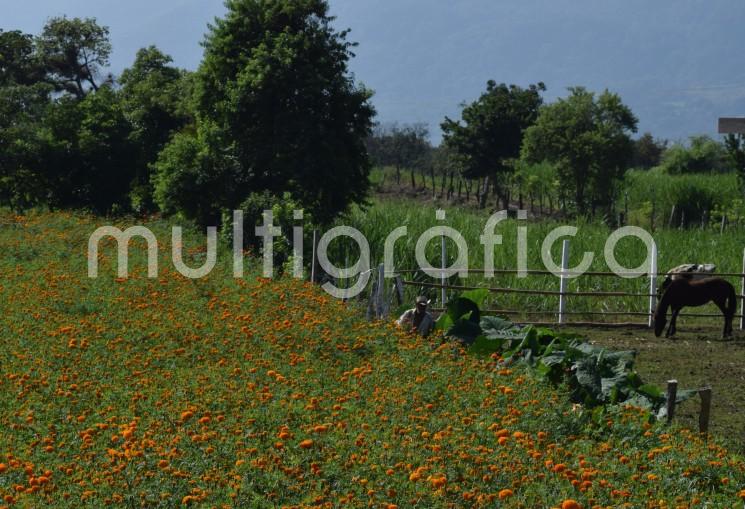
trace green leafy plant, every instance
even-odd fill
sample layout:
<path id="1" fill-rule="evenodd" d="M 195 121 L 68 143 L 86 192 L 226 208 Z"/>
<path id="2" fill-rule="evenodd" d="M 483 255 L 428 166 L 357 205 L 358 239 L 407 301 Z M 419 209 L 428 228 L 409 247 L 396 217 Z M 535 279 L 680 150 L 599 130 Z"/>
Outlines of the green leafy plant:
<path id="1" fill-rule="evenodd" d="M 577 335 L 556 332 L 548 328 L 530 326 L 520 327 L 501 317 L 489 316 L 481 317 L 479 306 L 486 298 L 488 291 L 483 289 L 465 293 L 450 302 L 445 313 L 437 321 L 436 327 L 444 332 L 446 336 L 456 339 L 468 346 L 469 353 L 476 355 L 498 354 L 504 366 L 519 363 L 529 366 L 541 377 L 555 385 L 565 384 L 569 389 L 572 401 L 590 408 L 624 403 L 647 409 L 658 418 L 665 416 L 667 397 L 660 388 L 650 384 L 645 384 L 633 367 L 636 355 L 635 351 L 614 351 L 590 344 Z M 697 391 L 679 391 L 675 400 L 679 403 L 693 396 Z"/>

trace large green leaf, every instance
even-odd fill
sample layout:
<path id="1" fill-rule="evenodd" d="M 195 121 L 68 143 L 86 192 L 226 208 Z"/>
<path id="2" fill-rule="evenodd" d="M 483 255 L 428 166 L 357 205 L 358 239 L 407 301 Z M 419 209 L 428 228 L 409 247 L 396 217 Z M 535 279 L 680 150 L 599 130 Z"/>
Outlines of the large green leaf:
<path id="1" fill-rule="evenodd" d="M 480 311 L 476 303 L 469 299 L 459 297 L 448 302 L 446 311 L 441 315 L 436 324 L 437 329 L 446 331 L 456 324 L 459 320 L 464 319 L 468 320 L 476 324 L 480 322 Z"/>
<path id="2" fill-rule="evenodd" d="M 499 352 L 502 350 L 502 346 L 505 340 L 498 338 L 488 338 L 482 334 L 476 338 L 474 342 L 470 347 L 469 351 L 474 354 L 479 355 L 489 355 L 493 353 Z"/>
<path id="3" fill-rule="evenodd" d="M 465 299 L 472 301 L 479 309 L 484 309 L 484 303 L 487 298 L 489 294 L 489 290 L 484 288 L 480 288 L 463 292 L 459 297 Z"/>

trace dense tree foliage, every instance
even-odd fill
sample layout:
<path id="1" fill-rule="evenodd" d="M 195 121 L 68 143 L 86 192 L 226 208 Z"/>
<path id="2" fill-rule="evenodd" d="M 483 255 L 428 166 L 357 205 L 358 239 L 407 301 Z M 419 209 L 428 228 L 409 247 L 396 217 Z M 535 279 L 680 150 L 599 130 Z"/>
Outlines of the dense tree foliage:
<path id="1" fill-rule="evenodd" d="M 151 168 L 163 148 L 169 141 L 173 135 L 193 122 L 192 106 L 191 102 L 193 74 L 170 65 L 172 61 L 171 57 L 162 53 L 158 48 L 151 46 L 139 50 L 132 66 L 124 70 L 118 80 L 121 86 L 120 93 L 125 114 L 132 127 L 131 138 L 138 150 L 131 193 L 132 205 L 135 210 L 144 212 L 155 210 L 151 178 Z"/>
<path id="2" fill-rule="evenodd" d="M 45 73 L 36 52 L 33 36 L 17 31 L 4 32 L 0 30 L 0 204 L 6 204 L 17 210 L 22 210 L 35 204 L 46 188 L 36 174 L 42 163 L 43 143 L 41 139 L 40 125 L 52 91 L 52 86 L 44 82 Z"/>
<path id="3" fill-rule="evenodd" d="M 514 172 L 514 160 L 519 157 L 523 136 L 526 129 L 535 122 L 542 102 L 541 92 L 547 90 L 542 82 L 524 89 L 515 85 L 498 84 L 489 80 L 486 92 L 471 104 L 463 105 L 462 120 L 456 121 L 446 118 L 442 125 L 445 144 L 452 148 L 461 160 L 465 178 L 478 178 L 487 177 L 491 182 L 496 194 L 500 197 L 505 208 L 509 206 L 508 184 Z"/>
<path id="4" fill-rule="evenodd" d="M 634 150 L 632 164 L 635 168 L 648 169 L 658 166 L 667 147 L 667 141 L 655 139 L 650 132 L 646 132 L 641 137 L 634 141 Z"/>
<path id="5" fill-rule="evenodd" d="M 348 70 L 353 44 L 346 40 L 347 32 L 336 32 L 332 26 L 328 3 L 324 0 L 227 0 L 227 14 L 213 23 L 204 43 L 205 56 L 196 78 L 196 111 L 199 128 L 190 140 L 178 138 L 179 148 L 166 151 L 157 166 L 159 182 L 183 187 L 182 178 L 190 178 L 190 185 L 204 186 L 209 192 L 196 194 L 206 200 L 215 185 L 219 201 L 196 205 L 168 192 L 172 201 L 158 203 L 162 206 L 192 215 L 196 206 L 203 214 L 219 208 L 236 208 L 251 192 L 267 191 L 278 197 L 287 192 L 322 222 L 329 221 L 352 203 L 364 201 L 368 187 L 369 162 L 364 143 L 371 130 L 374 111 L 369 102 L 371 93 L 355 84 Z M 195 151 L 213 161 L 205 167 L 180 158 L 178 154 L 190 154 Z M 185 173 L 182 168 L 189 165 L 194 175 Z M 163 189 L 157 195 L 164 200 Z"/>
<path id="6" fill-rule="evenodd" d="M 668 148 L 663 155 L 661 162 L 661 167 L 666 173 L 675 174 L 714 172 L 726 171 L 730 169 L 726 147 L 708 136 L 694 136 L 690 138 L 688 146 L 681 144 L 675 144 Z"/>
<path id="7" fill-rule="evenodd" d="M 33 35 L 25 34 L 20 31 L 4 31 L 0 28 L 0 86 L 4 87 L 12 85 L 32 85 L 42 80 L 44 73 L 43 65 L 37 56 Z"/>
<path id="8" fill-rule="evenodd" d="M 50 17 L 38 36 L 0 29 L 0 205 L 22 210 L 36 206 L 84 208 L 103 214 L 124 212 L 179 214 L 203 224 L 223 224 L 231 211 L 244 206 L 254 211 L 248 222 L 260 222 L 259 207 L 275 202 L 305 208 L 307 221 L 323 225 L 368 196 L 370 164 L 395 167 L 398 185 L 404 170 L 410 171 L 412 189 L 432 188 L 432 195 L 468 201 L 473 195 L 483 207 L 492 192 L 503 209 L 516 205 L 554 214 L 556 204 L 582 214 L 611 214 L 627 167 L 656 168 L 671 174 L 737 170 L 745 188 L 745 140 L 731 135 L 723 144 L 704 136 L 692 137 L 689 144 L 668 146 L 648 133 L 632 141 L 638 120 L 617 95 L 607 92 L 597 95 L 579 87 L 552 104 L 543 105 L 544 83 L 522 87 L 489 81 L 485 90 L 475 101 L 463 104 L 459 121 L 446 117 L 441 125 L 445 139 L 439 147 L 431 146 L 428 128 L 423 124 L 373 125 L 372 93 L 354 80 L 349 68 L 355 44 L 348 41 L 348 31 L 335 30 L 327 0 L 226 0 L 227 13 L 210 25 L 204 41 L 204 59 L 194 73 L 173 66 L 172 58 L 153 46 L 139 49 L 131 65 L 116 78 L 105 74 L 112 48 L 108 28 L 92 18 Z"/>
<path id="9" fill-rule="evenodd" d="M 41 169 L 51 184 L 49 191 L 49 204 L 56 207 L 84 207 L 99 213 L 106 213 L 127 210 L 129 206 L 129 189 L 134 176 L 136 148 L 130 137 L 131 127 L 124 114 L 123 106 L 116 92 L 109 86 L 101 86 L 97 92 L 89 94 L 79 101 L 70 96 L 54 103 L 47 112 L 45 123 L 48 145 L 45 163 Z"/>
<path id="10" fill-rule="evenodd" d="M 545 160 L 556 164 L 562 187 L 573 191 L 575 208 L 579 214 L 594 213 L 599 207 L 609 213 L 614 201 L 614 194 L 618 188 L 618 180 L 622 178 L 633 156 L 633 143 L 629 134 L 636 131 L 637 119 L 628 107 L 624 105 L 618 95 L 606 91 L 597 96 L 581 87 L 570 88 L 570 96 L 542 108 L 535 125 L 527 128 L 523 150 L 525 160 L 537 162 Z"/>

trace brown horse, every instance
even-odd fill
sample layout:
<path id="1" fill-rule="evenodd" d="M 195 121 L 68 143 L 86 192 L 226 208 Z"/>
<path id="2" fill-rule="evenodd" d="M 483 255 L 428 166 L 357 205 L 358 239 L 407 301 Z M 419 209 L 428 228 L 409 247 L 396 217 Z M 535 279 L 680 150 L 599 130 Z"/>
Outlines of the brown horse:
<path id="1" fill-rule="evenodd" d="M 720 309 L 724 315 L 725 320 L 722 338 L 732 337 L 732 321 L 736 310 L 737 302 L 735 290 L 732 284 L 721 278 L 707 278 L 695 280 L 682 279 L 672 280 L 664 291 L 655 315 L 655 336 L 660 337 L 666 323 L 666 316 L 668 308 L 672 308 L 672 314 L 669 328 L 665 337 L 672 337 L 676 331 L 676 321 L 679 311 L 685 306 L 700 306 L 713 301 Z"/>

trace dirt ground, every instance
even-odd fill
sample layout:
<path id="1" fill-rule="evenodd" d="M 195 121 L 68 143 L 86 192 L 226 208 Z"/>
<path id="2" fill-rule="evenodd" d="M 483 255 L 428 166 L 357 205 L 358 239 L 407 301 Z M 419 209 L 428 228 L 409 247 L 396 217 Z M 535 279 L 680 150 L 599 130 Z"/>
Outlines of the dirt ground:
<path id="1" fill-rule="evenodd" d="M 635 366 L 637 371 L 645 382 L 653 383 L 663 388 L 669 379 L 678 379 L 680 389 L 700 388 L 708 385 L 712 387 L 711 433 L 723 439 L 733 451 L 745 452 L 745 331 L 736 330 L 734 340 L 722 341 L 720 325 L 696 326 L 686 323 L 681 318 L 678 323 L 678 332 L 675 339 L 656 338 L 651 330 L 579 328 L 567 326 L 566 330 L 579 333 L 593 343 L 618 350 L 636 350 L 638 354 Z M 677 410 L 675 420 L 681 424 L 692 429 L 698 429 L 698 418 L 701 399 L 695 397 L 685 403 Z"/>

